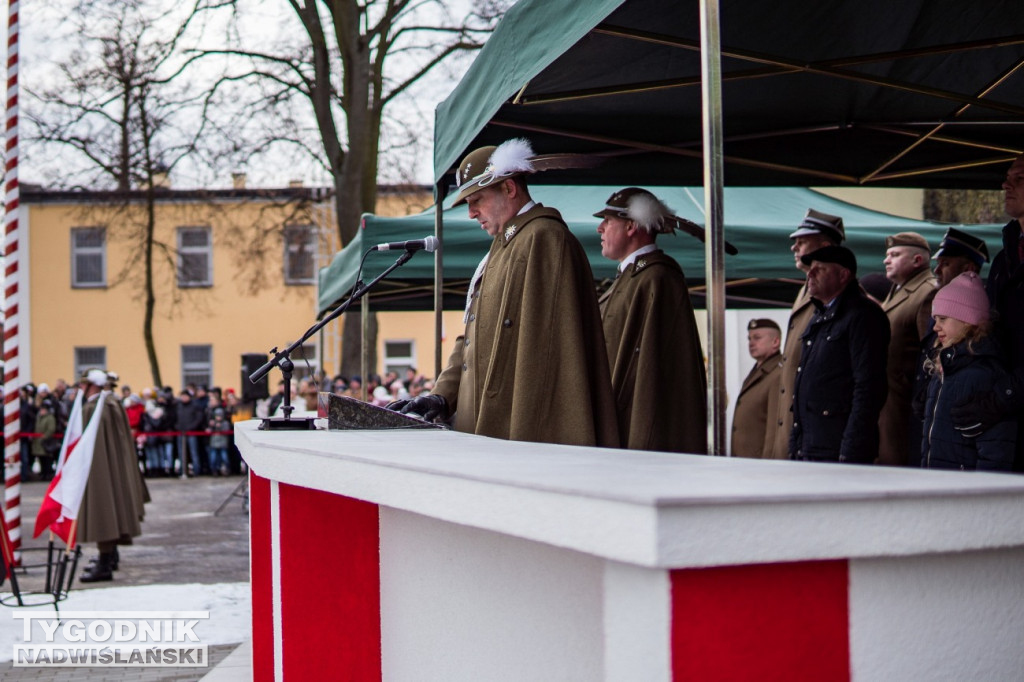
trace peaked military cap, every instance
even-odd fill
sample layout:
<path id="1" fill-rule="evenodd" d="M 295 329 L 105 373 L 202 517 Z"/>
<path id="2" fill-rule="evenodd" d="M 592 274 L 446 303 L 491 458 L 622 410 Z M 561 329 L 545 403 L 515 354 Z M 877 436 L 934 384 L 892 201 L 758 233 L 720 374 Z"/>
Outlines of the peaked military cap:
<path id="1" fill-rule="evenodd" d="M 842 218 L 814 210 L 809 208 L 801 224 L 796 231 L 789 235 L 791 239 L 816 234 L 821 234 L 837 245 L 845 241 L 845 232 Z"/>
<path id="2" fill-rule="evenodd" d="M 946 232 L 933 258 L 937 258 L 941 256 L 964 257 L 976 263 L 979 267 L 990 260 L 988 250 L 985 241 L 955 228 L 949 227 Z"/>

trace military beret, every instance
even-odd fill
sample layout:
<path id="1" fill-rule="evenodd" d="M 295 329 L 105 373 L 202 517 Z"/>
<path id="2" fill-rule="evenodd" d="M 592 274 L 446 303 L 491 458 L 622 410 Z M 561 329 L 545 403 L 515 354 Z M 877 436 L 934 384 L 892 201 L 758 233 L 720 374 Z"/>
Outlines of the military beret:
<path id="1" fill-rule="evenodd" d="M 767 318 L 757 318 L 749 320 L 747 327 L 748 331 L 752 331 L 757 329 L 768 328 L 781 332 L 779 325 L 774 320 Z"/>
<path id="2" fill-rule="evenodd" d="M 930 247 L 926 239 L 921 235 L 915 232 L 902 232 L 897 234 L 886 237 L 885 242 L 886 249 L 888 249 L 899 246 L 915 247 L 924 249 L 930 251 Z"/>

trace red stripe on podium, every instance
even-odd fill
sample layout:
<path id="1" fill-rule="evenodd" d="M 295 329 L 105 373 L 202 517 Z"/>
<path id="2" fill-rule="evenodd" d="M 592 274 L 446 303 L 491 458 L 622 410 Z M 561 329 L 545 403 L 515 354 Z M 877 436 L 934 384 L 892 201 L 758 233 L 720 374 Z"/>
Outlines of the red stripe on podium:
<path id="1" fill-rule="evenodd" d="M 249 471 L 250 555 L 250 575 L 252 595 L 253 673 L 252 678 L 254 682 L 272 682 L 274 678 L 273 584 L 272 579 L 271 526 L 270 501 L 270 481 Z"/>
<path id="2" fill-rule="evenodd" d="M 674 570 L 670 572 L 672 593 L 672 664 L 674 680 L 728 681 L 815 680 L 845 681 L 850 679 L 848 616 L 848 567 L 846 561 L 838 560 Z"/>
<path id="3" fill-rule="evenodd" d="M 291 680 L 345 679 L 371 682 L 382 679 L 381 653 L 379 511 L 375 504 L 296 486 L 279 484 L 281 585 L 284 677 Z"/>

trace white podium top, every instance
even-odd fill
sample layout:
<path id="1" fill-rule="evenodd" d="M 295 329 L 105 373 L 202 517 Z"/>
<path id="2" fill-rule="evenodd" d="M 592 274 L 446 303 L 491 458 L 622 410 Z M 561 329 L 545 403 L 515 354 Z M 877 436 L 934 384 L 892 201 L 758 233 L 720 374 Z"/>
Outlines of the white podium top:
<path id="1" fill-rule="evenodd" d="M 1024 546 L 1024 479 L 1016 475 L 929 471 L 865 466 L 720 458 L 503 441 L 447 431 L 260 431 L 252 421 L 236 424 L 236 442 L 243 457 L 256 474 L 272 480 L 346 496 L 443 520 L 519 537 L 641 566 L 673 568 L 839 558 L 893 556 Z"/>

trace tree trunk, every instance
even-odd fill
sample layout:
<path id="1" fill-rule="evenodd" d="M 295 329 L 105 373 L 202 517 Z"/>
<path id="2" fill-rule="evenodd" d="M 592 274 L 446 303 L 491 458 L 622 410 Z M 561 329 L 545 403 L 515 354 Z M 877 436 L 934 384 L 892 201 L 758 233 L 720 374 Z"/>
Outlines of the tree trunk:
<path id="1" fill-rule="evenodd" d="M 342 315 L 343 325 L 341 375 L 351 377 L 361 374 L 361 335 L 362 319 L 359 311 Z M 368 364 L 371 373 L 380 373 L 378 365 L 377 349 L 378 325 L 376 313 L 371 312 L 369 318 L 369 327 L 367 335 L 368 355 Z M 362 381 L 365 385 L 365 376 Z"/>
<path id="2" fill-rule="evenodd" d="M 924 215 L 925 219 L 947 222 L 970 224 L 975 223 L 999 223 L 1006 219 L 1003 201 L 1003 192 L 999 190 L 957 190 L 935 189 L 925 191 L 924 206 Z"/>

